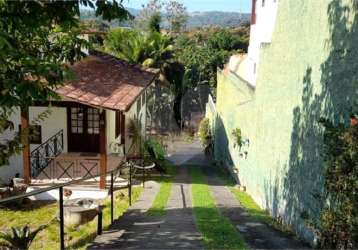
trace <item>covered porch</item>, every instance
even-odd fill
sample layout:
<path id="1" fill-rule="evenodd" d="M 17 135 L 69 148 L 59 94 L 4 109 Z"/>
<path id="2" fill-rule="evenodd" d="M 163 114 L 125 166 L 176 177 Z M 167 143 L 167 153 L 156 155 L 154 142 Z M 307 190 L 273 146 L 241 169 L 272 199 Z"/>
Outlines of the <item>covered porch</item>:
<path id="1" fill-rule="evenodd" d="M 146 115 L 146 89 L 155 80 L 157 73 L 141 69 L 136 66 L 130 65 L 109 55 L 97 53 L 76 64 L 72 68 L 77 77 L 56 91 L 62 100 L 45 103 L 38 103 L 26 110 L 21 110 L 21 128 L 35 129 L 30 126 L 30 118 L 34 118 L 51 104 L 52 111 L 48 117 L 36 127 L 40 135 L 37 141 L 33 142 L 30 140 L 28 145 L 23 150 L 22 158 L 23 164 L 23 176 L 27 184 L 52 183 L 99 175 L 99 187 L 103 190 L 106 186 L 106 178 L 105 173 L 118 167 L 125 161 L 131 138 L 126 133 L 126 125 L 130 119 L 137 119 L 145 129 Z"/>

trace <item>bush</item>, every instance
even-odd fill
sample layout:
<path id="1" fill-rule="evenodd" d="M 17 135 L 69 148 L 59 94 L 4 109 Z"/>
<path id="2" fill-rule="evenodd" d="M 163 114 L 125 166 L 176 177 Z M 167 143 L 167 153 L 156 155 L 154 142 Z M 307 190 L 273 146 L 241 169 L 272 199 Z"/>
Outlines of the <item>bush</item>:
<path id="1" fill-rule="evenodd" d="M 330 249 L 358 249 L 358 167 L 358 125 L 352 125 L 348 127 L 342 124 L 335 126 L 330 122 L 326 120 L 321 120 L 326 129 L 324 137 L 324 160 L 325 196 L 323 200 L 325 204 L 321 212 L 319 221 L 312 223 L 319 240 L 319 247 Z"/>
<path id="2" fill-rule="evenodd" d="M 210 127 L 210 122 L 209 118 L 203 118 L 200 123 L 199 128 L 198 135 L 199 133 L 199 138 L 201 143 L 205 149 L 205 151 L 209 150 L 211 148 L 212 142 L 212 137 Z"/>
<path id="3" fill-rule="evenodd" d="M 153 139 L 149 139 L 145 141 L 144 146 L 146 151 L 150 156 L 152 159 L 159 160 L 164 160 L 165 158 L 166 152 L 163 146 L 157 141 Z"/>
<path id="4" fill-rule="evenodd" d="M 157 141 L 153 139 L 147 139 L 144 144 L 145 152 L 149 155 L 149 159 L 150 161 L 155 163 L 156 165 L 156 167 L 160 173 L 167 173 L 167 167 L 165 158 L 166 152 L 162 144 Z"/>

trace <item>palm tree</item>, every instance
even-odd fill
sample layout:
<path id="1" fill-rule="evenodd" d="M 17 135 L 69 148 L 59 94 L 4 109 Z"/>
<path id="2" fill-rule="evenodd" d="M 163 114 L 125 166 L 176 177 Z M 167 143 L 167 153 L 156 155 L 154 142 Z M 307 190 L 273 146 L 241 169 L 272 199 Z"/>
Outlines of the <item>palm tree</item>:
<path id="1" fill-rule="evenodd" d="M 165 62 L 172 57 L 173 47 L 171 38 L 158 32 L 145 33 L 135 30 L 131 30 L 119 28 L 118 29 L 114 29 L 109 32 L 104 42 L 105 51 L 131 63 L 138 64 L 148 67 L 161 68 Z"/>

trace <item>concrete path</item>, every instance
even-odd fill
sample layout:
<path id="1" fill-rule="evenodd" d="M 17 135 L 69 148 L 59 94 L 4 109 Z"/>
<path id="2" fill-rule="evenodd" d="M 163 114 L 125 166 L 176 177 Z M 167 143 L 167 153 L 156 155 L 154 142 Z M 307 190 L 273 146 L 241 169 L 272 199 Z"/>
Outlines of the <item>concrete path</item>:
<path id="1" fill-rule="evenodd" d="M 201 236 L 196 229 L 191 207 L 190 179 L 186 167 L 180 167 L 179 172 L 173 184 L 171 194 L 167 204 L 166 215 L 159 217 L 153 217 L 146 214 L 146 211 L 150 208 L 159 189 L 159 184 L 151 181 L 150 185 L 146 183 L 146 187 L 141 196 L 141 199 L 132 206 L 125 215 L 115 222 L 111 228 L 102 235 L 97 237 L 95 241 L 87 249 L 202 249 L 201 242 Z"/>
<path id="2" fill-rule="evenodd" d="M 210 171 L 204 171 L 208 173 L 207 180 L 219 211 L 234 224 L 249 246 L 253 249 L 305 249 L 307 246 L 290 235 L 283 233 L 268 225 L 259 221 L 248 214 L 234 195 L 224 184 L 222 180 L 221 180 Z"/>
<path id="3" fill-rule="evenodd" d="M 293 238 L 249 216 L 239 202 L 231 192 L 215 174 L 215 170 L 211 167 L 209 162 L 204 155 L 198 142 L 194 141 L 193 143 L 186 143 L 176 144 L 171 153 L 170 160 L 177 164 L 181 164 L 178 168 L 178 173 L 173 184 L 170 197 L 167 204 L 165 216 L 159 217 L 154 217 L 147 215 L 146 211 L 150 208 L 159 190 L 159 184 L 155 182 L 147 182 L 146 187 L 138 201 L 120 218 L 113 224 L 111 228 L 102 235 L 97 237 L 89 249 L 203 249 L 201 236 L 196 227 L 195 220 L 192 213 L 191 184 L 191 178 L 188 170 L 187 165 L 194 165 L 202 168 L 206 176 L 211 191 L 219 211 L 233 223 L 237 229 L 243 236 L 248 245 L 253 249 L 298 249 L 307 248 L 307 246 Z"/>
<path id="4" fill-rule="evenodd" d="M 225 185 L 221 179 L 217 177 L 214 168 L 210 166 L 210 163 L 204 154 L 199 142 L 195 141 L 185 147 L 185 143 L 179 144 L 174 149 L 174 153 L 172 158 L 174 162 L 178 162 L 182 164 L 191 165 L 201 167 L 205 175 L 211 192 L 218 208 L 220 212 L 232 222 L 248 244 L 253 249 L 301 249 L 308 248 L 308 246 L 297 240 L 292 236 L 279 231 L 272 227 L 257 220 L 249 215 L 234 195 Z"/>

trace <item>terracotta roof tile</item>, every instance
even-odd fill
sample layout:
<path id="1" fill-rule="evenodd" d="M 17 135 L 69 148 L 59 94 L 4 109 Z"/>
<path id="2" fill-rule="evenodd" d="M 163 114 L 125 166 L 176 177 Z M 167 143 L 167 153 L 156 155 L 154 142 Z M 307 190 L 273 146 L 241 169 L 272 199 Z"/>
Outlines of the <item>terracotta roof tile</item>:
<path id="1" fill-rule="evenodd" d="M 55 91 L 66 100 L 70 100 L 86 104 L 97 106 L 104 108 L 127 111 L 144 89 L 153 82 L 158 72 L 152 70 L 148 71 L 134 65 L 128 63 L 109 55 L 97 52 L 96 54 L 88 57 L 72 66 L 76 76 L 75 79 L 70 81 L 65 85 Z"/>

